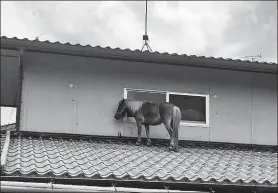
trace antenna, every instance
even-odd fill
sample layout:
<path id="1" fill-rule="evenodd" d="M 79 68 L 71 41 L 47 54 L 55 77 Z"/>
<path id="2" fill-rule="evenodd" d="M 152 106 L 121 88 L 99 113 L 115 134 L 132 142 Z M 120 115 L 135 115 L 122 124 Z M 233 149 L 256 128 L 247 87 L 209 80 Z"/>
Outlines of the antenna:
<path id="1" fill-rule="evenodd" d="M 148 35 L 147 34 L 147 0 L 146 1 L 146 5 L 145 20 L 145 34 L 143 36 L 144 43 L 142 49 L 141 47 L 141 52 L 145 46 L 147 47 L 148 51 L 152 52 L 152 50 L 149 45 L 148 43 L 149 39 Z"/>
<path id="2" fill-rule="evenodd" d="M 253 56 L 249 56 L 239 57 L 241 58 L 252 59 L 250 60 L 254 61 L 254 59 L 262 58 L 262 56 L 260 53 L 259 55 Z"/>
<path id="3" fill-rule="evenodd" d="M 42 32 L 41 34 L 34 39 L 39 40 L 39 38 L 43 33 Z"/>

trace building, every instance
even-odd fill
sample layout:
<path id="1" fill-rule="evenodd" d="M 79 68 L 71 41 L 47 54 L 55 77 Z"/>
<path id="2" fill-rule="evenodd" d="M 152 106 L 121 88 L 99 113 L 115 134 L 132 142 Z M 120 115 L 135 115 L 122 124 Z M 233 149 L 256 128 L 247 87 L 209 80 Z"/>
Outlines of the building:
<path id="1" fill-rule="evenodd" d="M 11 181 L 37 182 L 58 184 L 110 186 L 136 188 L 165 188 L 187 191 L 192 190 L 198 191 L 263 192 L 275 192 L 277 185 L 277 64 L 246 61 L 218 58 L 212 58 L 162 53 L 154 53 L 116 49 L 46 42 L 34 41 L 23 39 L 1 37 L 1 106 L 17 106 L 17 115 L 16 131 L 6 132 L 5 138 L 7 142 L 6 149 L 1 152 L 1 178 L 8 186 Z M 137 135 L 137 129 L 133 120 L 129 118 L 119 122 L 113 118 L 118 102 L 123 98 L 157 101 L 168 101 L 178 105 L 182 111 L 182 121 L 179 133 L 180 152 L 176 153 L 166 151 L 169 137 L 163 125 L 150 128 L 153 146 L 134 146 Z"/>

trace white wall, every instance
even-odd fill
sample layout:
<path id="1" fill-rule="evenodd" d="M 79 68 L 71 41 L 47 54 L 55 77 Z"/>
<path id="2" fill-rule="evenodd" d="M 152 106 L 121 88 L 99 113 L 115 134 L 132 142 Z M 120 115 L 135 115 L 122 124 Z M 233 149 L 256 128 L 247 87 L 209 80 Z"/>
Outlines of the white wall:
<path id="1" fill-rule="evenodd" d="M 124 136 L 137 136 L 137 129 L 134 123 L 123 123 L 113 120 L 118 101 L 123 97 L 123 87 L 148 89 L 205 94 L 210 94 L 210 128 L 180 126 L 180 139 L 211 141 L 220 141 L 242 143 L 271 144 L 277 144 L 277 99 L 277 75 L 260 75 L 249 73 L 214 70 L 165 65 L 110 60 L 85 57 L 64 56 L 60 55 L 32 53 L 25 52 L 24 59 L 24 77 L 22 98 L 23 102 L 21 112 L 21 130 L 34 131 L 90 134 L 91 135 L 104 135 L 117 136 L 119 131 Z M 163 125 L 151 128 L 151 138 L 170 138 Z M 69 88 L 69 84 L 73 84 L 74 88 Z M 264 80 L 258 81 L 258 77 Z"/>

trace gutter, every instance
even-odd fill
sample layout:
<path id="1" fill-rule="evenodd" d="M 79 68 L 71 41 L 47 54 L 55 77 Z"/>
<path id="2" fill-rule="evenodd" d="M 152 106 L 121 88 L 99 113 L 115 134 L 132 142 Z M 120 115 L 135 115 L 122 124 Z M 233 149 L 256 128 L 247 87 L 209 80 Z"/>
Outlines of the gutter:
<path id="1" fill-rule="evenodd" d="M 176 190 L 160 189 L 147 189 L 135 188 L 115 187 L 111 187 L 89 186 L 67 185 L 60 184 L 44 183 L 37 183 L 21 182 L 1 181 L 1 192 L 110 192 L 135 193 L 142 193 L 146 192 L 153 193 L 151 192 L 162 193 L 172 192 L 183 193 L 206 193 L 208 192 L 194 191 L 180 191 Z"/>
<path id="2" fill-rule="evenodd" d="M 23 49 L 20 49 L 19 52 L 20 53 L 19 58 L 19 82 L 17 94 L 17 100 L 16 104 L 17 108 L 16 117 L 16 131 L 18 132 L 21 125 L 20 120 L 21 122 L 20 118 L 21 114 L 22 98 L 23 78 Z"/>

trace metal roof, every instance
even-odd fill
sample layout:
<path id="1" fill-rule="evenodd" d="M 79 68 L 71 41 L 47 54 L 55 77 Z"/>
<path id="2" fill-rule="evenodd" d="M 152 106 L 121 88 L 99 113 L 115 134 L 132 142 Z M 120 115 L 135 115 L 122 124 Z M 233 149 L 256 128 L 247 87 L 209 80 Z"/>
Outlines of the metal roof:
<path id="1" fill-rule="evenodd" d="M 1 48 L 8 49 L 22 49 L 27 51 L 51 53 L 82 56 L 93 57 L 107 58 L 121 60 L 137 61 L 155 63 L 173 65 L 187 66 L 209 68 L 221 69 L 226 70 L 234 70 L 252 72 L 259 72 L 266 73 L 277 74 L 277 63 L 271 63 L 254 61 L 244 60 L 235 60 L 228 58 L 227 59 L 221 58 L 208 57 L 191 55 L 190 56 L 185 54 L 181 55 L 175 53 L 171 54 L 167 53 L 152 52 L 146 51 L 142 52 L 138 50 L 123 49 L 117 48 L 95 46 L 75 44 L 56 42 L 34 40 L 13 38 L 9 38 L 5 36 L 1 36 Z"/>

